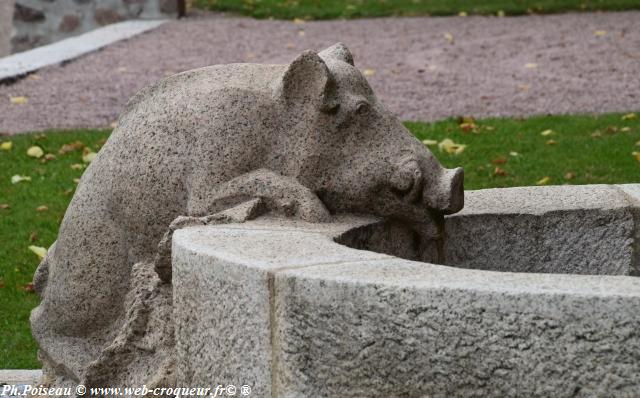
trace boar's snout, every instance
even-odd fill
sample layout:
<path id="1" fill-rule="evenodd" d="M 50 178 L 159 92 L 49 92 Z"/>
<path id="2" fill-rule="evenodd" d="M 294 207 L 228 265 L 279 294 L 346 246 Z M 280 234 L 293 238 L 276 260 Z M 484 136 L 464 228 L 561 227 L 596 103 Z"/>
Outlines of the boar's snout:
<path id="1" fill-rule="evenodd" d="M 392 189 L 407 202 L 420 206 L 425 206 L 445 214 L 452 214 L 462 209 L 464 201 L 463 181 L 464 177 L 462 168 L 448 169 L 439 168 L 436 175 L 431 176 L 427 175 L 430 170 L 423 171 L 418 161 L 414 159 L 409 159 L 397 165 L 391 178 Z"/>
<path id="2" fill-rule="evenodd" d="M 441 175 L 433 187 L 425 187 L 424 196 L 428 207 L 438 210 L 445 214 L 451 214 L 460 211 L 464 205 L 464 189 L 463 185 L 464 175 L 463 169 L 458 167 L 454 169 L 443 169 Z"/>

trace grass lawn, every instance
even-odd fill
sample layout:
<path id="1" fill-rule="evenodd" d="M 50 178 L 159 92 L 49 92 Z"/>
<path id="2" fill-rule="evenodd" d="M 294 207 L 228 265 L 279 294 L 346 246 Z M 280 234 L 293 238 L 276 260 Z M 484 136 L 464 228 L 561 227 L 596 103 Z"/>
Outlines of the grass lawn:
<path id="1" fill-rule="evenodd" d="M 467 189 L 529 185 L 534 185 L 538 182 L 552 184 L 640 183 L 640 162 L 631 152 L 640 152 L 640 117 L 622 119 L 621 113 L 596 117 L 584 116 L 559 116 L 518 119 L 450 120 L 434 123 L 407 122 L 407 126 L 422 140 L 428 139 L 441 143 L 449 138 L 453 143 L 467 145 L 457 154 L 447 152 L 446 147 L 452 152 L 459 147 L 442 145 L 443 151 L 438 149 L 438 143 L 429 147 L 446 167 L 463 166 L 466 172 L 465 183 Z M 10 140 L 13 146 L 9 151 L 0 150 L 0 271 L 0 368 L 35 368 L 39 366 L 36 357 L 36 348 L 29 331 L 28 320 L 29 312 L 38 302 L 37 296 L 31 291 L 29 283 L 40 259 L 27 248 L 31 245 L 47 247 L 55 240 L 58 227 L 76 184 L 74 180 L 82 175 L 82 144 L 96 152 L 110 132 L 102 131 L 53 132 L 42 135 L 23 135 L 14 137 L 0 138 L 0 142 Z M 55 155 L 55 159 L 47 161 L 26 156 L 27 149 L 35 145 L 40 146 L 47 153 Z M 59 153 L 61 146 L 79 141 L 76 149 L 63 154 Z M 11 179 L 13 175 L 29 176 L 31 180 L 12 184 Z"/>
<path id="2" fill-rule="evenodd" d="M 363 17 L 434 15 L 456 15 L 462 12 L 470 14 L 493 14 L 518 15 L 530 13 L 553 13 L 569 11 L 617 10 L 640 9 L 640 0 L 492 0 L 488 1 L 468 0 L 193 0 L 193 5 L 199 8 L 222 11 L 229 11 L 260 18 L 294 19 L 292 18 L 315 19 L 350 18 Z"/>

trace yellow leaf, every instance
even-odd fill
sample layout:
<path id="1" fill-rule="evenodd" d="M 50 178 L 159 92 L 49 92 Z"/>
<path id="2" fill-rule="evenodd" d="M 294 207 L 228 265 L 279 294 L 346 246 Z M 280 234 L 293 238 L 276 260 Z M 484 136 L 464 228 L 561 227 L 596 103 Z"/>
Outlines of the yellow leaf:
<path id="1" fill-rule="evenodd" d="M 11 182 L 12 184 L 16 184 L 23 181 L 31 181 L 31 177 L 29 176 L 17 175 L 13 175 L 11 178 Z"/>
<path id="2" fill-rule="evenodd" d="M 640 141 L 637 141 L 635 144 L 636 146 L 640 146 Z"/>
<path id="3" fill-rule="evenodd" d="M 608 33 L 604 30 L 596 30 L 595 32 L 594 30 L 594 35 L 598 37 L 604 36 Z"/>
<path id="4" fill-rule="evenodd" d="M 544 144 L 549 145 L 556 145 L 557 143 L 558 142 L 552 139 L 549 140 L 545 142 L 547 143 Z"/>
<path id="5" fill-rule="evenodd" d="M 37 212 L 43 212 L 48 210 L 48 206 L 44 205 L 40 205 L 42 206 L 38 206 L 36 209 Z"/>
<path id="6" fill-rule="evenodd" d="M 364 76 L 371 76 L 375 75 L 376 71 L 373 69 L 364 69 L 362 72 Z"/>
<path id="7" fill-rule="evenodd" d="M 632 154 L 639 163 L 640 161 L 640 152 L 632 152 Z"/>
<path id="8" fill-rule="evenodd" d="M 575 178 L 576 174 L 572 172 L 568 172 L 564 174 L 564 179 L 566 180 L 570 180 L 574 178 Z"/>
<path id="9" fill-rule="evenodd" d="M 71 165 L 70 168 L 74 170 L 81 170 L 85 168 L 85 165 L 77 163 Z"/>
<path id="10" fill-rule="evenodd" d="M 298 18 L 294 18 L 292 22 L 294 23 L 292 24 L 300 25 L 305 23 L 306 22 L 302 19 Z"/>
<path id="11" fill-rule="evenodd" d="M 592 139 L 593 138 L 598 138 L 602 137 L 602 133 L 599 131 L 597 131 L 591 134 Z"/>
<path id="12" fill-rule="evenodd" d="M 547 130 L 546 130 L 540 133 L 540 135 L 545 136 L 549 136 L 554 134 L 555 133 L 551 130 L 549 129 Z"/>
<path id="13" fill-rule="evenodd" d="M 543 177 L 543 178 L 536 182 L 536 185 L 547 185 L 551 182 L 551 178 L 547 176 Z"/>
<path id="14" fill-rule="evenodd" d="M 619 130 L 622 132 L 627 132 L 631 131 L 631 128 L 629 127 L 623 127 Z"/>
<path id="15" fill-rule="evenodd" d="M 35 158 L 39 158 L 43 156 L 44 155 L 44 151 L 38 146 L 31 146 L 27 151 L 27 156 Z"/>
<path id="16" fill-rule="evenodd" d="M 514 151 L 512 151 L 508 154 L 511 156 L 515 157 L 519 156 L 519 153 Z"/>
<path id="17" fill-rule="evenodd" d="M 524 67 L 528 69 L 533 69 L 538 67 L 538 64 L 536 63 L 526 63 Z"/>
<path id="18" fill-rule="evenodd" d="M 32 245 L 28 247 L 28 249 L 37 255 L 41 260 L 45 257 L 47 253 L 47 249 L 43 247 L 35 246 Z"/>
<path id="19" fill-rule="evenodd" d="M 466 13 L 468 12 L 462 11 L 460 12 L 459 12 L 458 16 L 463 17 L 467 17 L 468 14 Z"/>
<path id="20" fill-rule="evenodd" d="M 73 181 L 76 185 L 77 184 L 80 182 L 80 179 L 78 178 L 74 178 Z"/>
<path id="21" fill-rule="evenodd" d="M 499 17 L 503 17 L 505 16 L 505 12 L 503 10 L 499 10 L 497 13 L 498 18 Z"/>
<path id="22" fill-rule="evenodd" d="M 425 139 L 421 141 L 423 144 L 429 146 L 438 144 L 438 141 L 436 140 Z"/>
<path id="23" fill-rule="evenodd" d="M 88 152 L 84 154 L 83 153 L 82 160 L 85 163 L 90 163 L 94 160 L 97 155 L 95 152 Z"/>
<path id="24" fill-rule="evenodd" d="M 16 96 L 14 97 L 10 97 L 10 101 L 12 104 L 21 105 L 25 104 L 28 102 L 28 98 L 24 96 Z"/>
<path id="25" fill-rule="evenodd" d="M 448 42 L 453 43 L 454 39 L 453 35 L 451 33 L 447 32 L 445 34 L 444 32 L 444 37 Z"/>
<path id="26" fill-rule="evenodd" d="M 5 141 L 0 144 L 0 149 L 7 151 L 11 150 L 13 145 L 11 141 Z"/>
<path id="27" fill-rule="evenodd" d="M 622 120 L 631 120 L 636 118 L 638 116 L 634 113 L 630 113 L 623 116 L 622 115 Z"/>
<path id="28" fill-rule="evenodd" d="M 438 147 L 440 151 L 444 151 L 447 153 L 451 154 L 455 154 L 457 155 L 461 153 L 465 150 L 466 146 L 462 144 L 458 144 L 454 142 L 450 139 L 446 138 L 438 144 Z"/>

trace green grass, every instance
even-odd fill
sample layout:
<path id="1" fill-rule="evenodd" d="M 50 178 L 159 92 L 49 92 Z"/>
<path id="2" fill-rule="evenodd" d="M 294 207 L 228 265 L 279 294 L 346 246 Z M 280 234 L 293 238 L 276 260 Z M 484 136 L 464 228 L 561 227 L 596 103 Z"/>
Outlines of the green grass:
<path id="1" fill-rule="evenodd" d="M 312 19 L 354 18 L 363 17 L 434 15 L 456 15 L 461 12 L 472 14 L 496 14 L 503 11 L 507 15 L 518 15 L 530 13 L 553 13 L 571 11 L 583 11 L 604 10 L 609 11 L 635 9 L 640 9 L 640 0 L 493 0 L 489 1 L 467 0 L 194 0 L 193 4 L 198 8 L 233 12 L 260 18 L 291 19 L 295 18 Z"/>
<path id="2" fill-rule="evenodd" d="M 595 116 L 567 116 L 537 117 L 526 119 L 488 119 L 475 121 L 475 128 L 465 130 L 456 119 L 433 123 L 407 122 L 407 126 L 421 139 L 443 140 L 447 138 L 468 146 L 458 155 L 439 151 L 435 145 L 430 148 L 446 167 L 464 166 L 465 170 L 465 185 L 467 189 L 531 185 L 548 176 L 551 184 L 640 183 L 640 164 L 631 153 L 635 151 L 640 152 L 640 118 L 621 121 L 622 114 Z M 36 295 L 23 289 L 31 280 L 39 259 L 28 249 L 29 245 L 48 247 L 55 239 L 58 227 L 75 186 L 74 179 L 79 178 L 83 171 L 70 168 L 74 164 L 82 164 L 80 150 L 61 155 L 57 152 L 62 145 L 78 140 L 96 151 L 110 132 L 102 131 L 53 132 L 42 135 L 23 135 L 10 138 L 14 146 L 11 151 L 0 151 L 0 204 L 9 204 L 10 208 L 0 210 L 0 287 L 0 364 L 5 368 L 38 368 L 35 345 L 29 331 L 28 320 L 29 312 L 39 302 Z M 26 156 L 27 149 L 33 145 L 41 146 L 45 152 L 55 154 L 57 158 L 46 162 Z M 13 175 L 28 175 L 33 181 L 13 184 L 9 181 Z M 550 128 L 554 134 L 543 136 L 539 133 Z M 49 210 L 37 212 L 36 208 L 45 204 Z M 556 145 L 546 145 L 549 139 L 556 140 Z M 30 236 L 37 233 L 37 240 L 31 243 Z M 505 172 L 496 175 L 496 166 Z M 569 172 L 574 178 L 564 179 Z"/>

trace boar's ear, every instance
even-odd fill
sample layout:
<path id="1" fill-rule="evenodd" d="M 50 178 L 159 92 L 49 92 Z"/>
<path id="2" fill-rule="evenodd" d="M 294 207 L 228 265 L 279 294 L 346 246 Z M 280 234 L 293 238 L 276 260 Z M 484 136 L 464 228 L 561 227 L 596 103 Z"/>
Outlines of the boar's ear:
<path id="1" fill-rule="evenodd" d="M 304 105 L 309 102 L 317 106 L 322 104 L 325 100 L 329 87 L 333 85 L 330 73 L 325 63 L 317 54 L 310 51 L 305 51 L 290 64 L 284 74 L 280 83 L 279 94 L 284 100 L 287 105 L 297 104 Z"/>
<path id="2" fill-rule="evenodd" d="M 332 59 L 344 62 L 349 64 L 353 66 L 354 64 L 353 56 L 349 50 L 343 43 L 339 42 L 328 48 L 322 51 L 318 54 L 323 60 Z"/>

